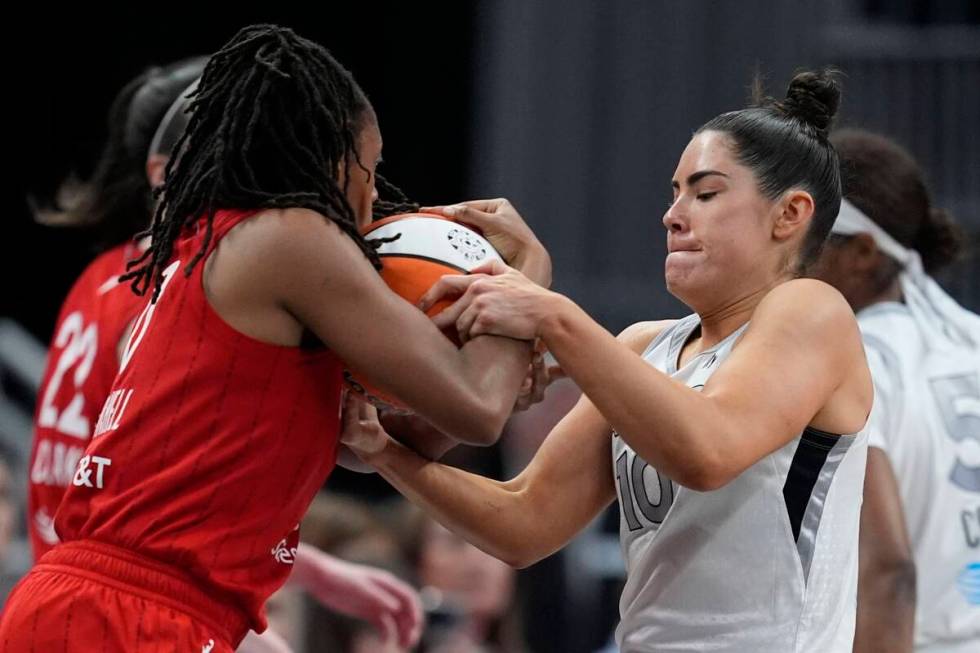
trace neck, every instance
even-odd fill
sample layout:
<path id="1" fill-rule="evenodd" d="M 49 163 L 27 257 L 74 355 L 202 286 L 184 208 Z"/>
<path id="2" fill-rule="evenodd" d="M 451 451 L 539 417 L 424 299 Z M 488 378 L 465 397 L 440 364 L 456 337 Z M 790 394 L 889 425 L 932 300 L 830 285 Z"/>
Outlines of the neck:
<path id="1" fill-rule="evenodd" d="M 751 319 L 756 307 L 769 292 L 773 288 L 790 279 L 781 277 L 765 285 L 726 302 L 714 309 L 699 314 L 701 321 L 700 349 L 706 349 L 714 346 L 726 338 Z"/>
<path id="2" fill-rule="evenodd" d="M 875 304 L 886 302 L 901 302 L 903 298 L 900 281 L 897 276 L 883 291 L 876 293 L 869 293 L 868 295 L 852 301 L 852 307 L 855 313 Z"/>

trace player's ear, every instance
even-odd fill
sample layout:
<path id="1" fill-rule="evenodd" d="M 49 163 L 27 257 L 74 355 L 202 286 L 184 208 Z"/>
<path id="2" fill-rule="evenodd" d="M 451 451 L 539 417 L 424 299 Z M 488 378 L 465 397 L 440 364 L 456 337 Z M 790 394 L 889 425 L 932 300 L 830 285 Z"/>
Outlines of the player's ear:
<path id="1" fill-rule="evenodd" d="M 154 189 L 162 185 L 164 181 L 167 162 L 169 161 L 169 157 L 162 154 L 153 154 L 148 157 L 146 164 L 146 174 L 150 187 Z"/>

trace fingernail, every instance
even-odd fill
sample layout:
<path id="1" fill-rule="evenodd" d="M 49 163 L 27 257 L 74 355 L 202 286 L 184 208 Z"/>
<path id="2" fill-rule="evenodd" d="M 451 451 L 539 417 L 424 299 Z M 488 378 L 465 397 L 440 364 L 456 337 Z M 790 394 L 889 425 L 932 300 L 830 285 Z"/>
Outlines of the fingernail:
<path id="1" fill-rule="evenodd" d="M 456 215 L 457 211 L 458 210 L 456 206 L 447 206 L 442 209 L 443 213 L 451 216 Z"/>

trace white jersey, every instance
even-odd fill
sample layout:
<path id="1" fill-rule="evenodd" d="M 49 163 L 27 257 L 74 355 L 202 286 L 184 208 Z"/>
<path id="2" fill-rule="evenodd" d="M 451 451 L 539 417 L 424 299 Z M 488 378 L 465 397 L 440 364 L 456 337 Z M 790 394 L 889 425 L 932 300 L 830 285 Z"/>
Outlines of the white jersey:
<path id="1" fill-rule="evenodd" d="M 885 450 L 897 478 L 917 567 L 917 600 L 916 649 L 923 651 L 980 651 L 980 354 L 944 343 L 927 342 L 903 303 L 879 303 L 859 313 L 858 317 L 876 389 L 875 417 L 869 444 Z"/>
<path id="2" fill-rule="evenodd" d="M 721 651 L 733 653 L 851 653 L 856 613 L 859 523 L 867 449 L 867 432 L 837 436 L 808 428 L 791 442 L 756 463 L 719 490 L 699 492 L 677 485 L 645 462 L 618 436 L 613 437 L 613 462 L 621 510 L 621 541 L 627 568 L 627 580 L 620 604 L 621 622 L 616 634 L 622 653 Z M 694 314 L 669 327 L 654 340 L 643 355 L 650 364 L 696 390 L 702 387 L 730 354 L 745 326 L 677 370 L 677 360 L 684 344 L 701 322 Z"/>

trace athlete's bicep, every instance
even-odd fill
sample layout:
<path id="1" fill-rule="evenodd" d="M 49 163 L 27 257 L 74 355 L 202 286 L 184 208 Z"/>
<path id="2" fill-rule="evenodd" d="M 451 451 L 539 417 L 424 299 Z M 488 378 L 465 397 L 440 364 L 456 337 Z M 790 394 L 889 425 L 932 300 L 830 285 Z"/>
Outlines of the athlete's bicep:
<path id="1" fill-rule="evenodd" d="M 717 421 L 739 443 L 732 462 L 742 467 L 751 464 L 796 436 L 827 408 L 831 399 L 844 384 L 854 387 L 854 366 L 864 365 L 859 333 L 850 308 L 839 294 L 823 284 L 808 281 L 801 285 L 776 288 L 757 308 L 749 326 L 727 359 L 705 385 L 703 394 L 719 412 Z M 863 427 L 870 404 L 870 380 L 866 392 L 856 392 L 842 399 L 830 422 L 818 426 L 832 432 L 853 433 Z"/>

